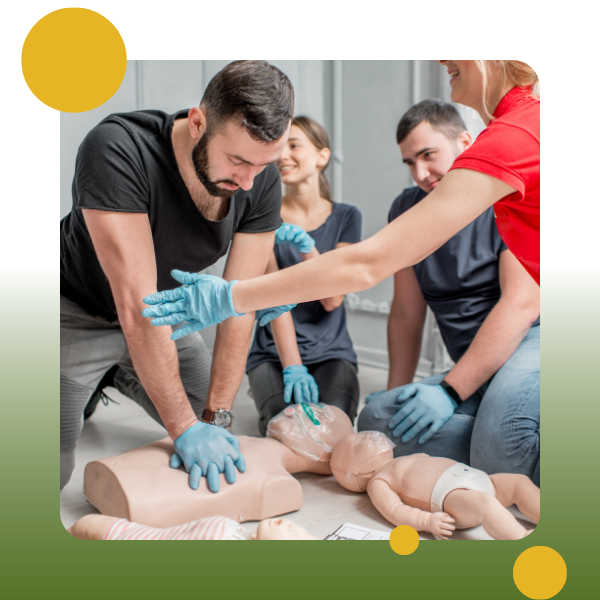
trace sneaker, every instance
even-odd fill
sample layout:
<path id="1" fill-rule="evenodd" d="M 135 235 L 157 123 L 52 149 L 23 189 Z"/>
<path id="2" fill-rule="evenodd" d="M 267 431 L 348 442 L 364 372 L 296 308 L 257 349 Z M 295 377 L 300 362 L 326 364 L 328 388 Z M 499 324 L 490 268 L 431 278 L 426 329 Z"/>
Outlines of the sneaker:
<path id="1" fill-rule="evenodd" d="M 113 365 L 104 375 L 89 400 L 84 411 L 84 420 L 87 420 L 94 412 L 100 400 L 106 406 L 110 401 L 116 404 L 120 404 L 113 400 L 103 392 L 105 387 L 114 386 L 114 378 L 119 368 L 119 365 Z"/>

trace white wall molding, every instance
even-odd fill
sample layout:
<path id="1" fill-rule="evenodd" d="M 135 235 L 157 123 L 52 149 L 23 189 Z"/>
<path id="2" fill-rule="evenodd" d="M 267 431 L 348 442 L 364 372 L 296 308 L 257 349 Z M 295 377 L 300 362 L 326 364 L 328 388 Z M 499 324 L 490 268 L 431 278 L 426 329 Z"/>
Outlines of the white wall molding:
<path id="1" fill-rule="evenodd" d="M 368 299 L 361 299 L 359 295 L 354 293 L 350 293 L 345 296 L 345 304 L 347 309 L 355 311 L 358 311 L 388 315 L 390 311 L 390 302 L 374 302 Z"/>
<path id="2" fill-rule="evenodd" d="M 342 60 L 333 60 L 333 157 L 333 193 L 335 202 L 342 202 L 342 174 L 343 156 L 342 147 L 343 139 L 342 135 L 343 121 L 343 108 L 342 95 L 343 91 L 342 80 Z"/>
<path id="3" fill-rule="evenodd" d="M 136 110 L 144 110 L 144 96 L 143 89 L 144 91 L 143 78 L 143 60 L 136 60 L 135 63 L 136 85 Z"/>

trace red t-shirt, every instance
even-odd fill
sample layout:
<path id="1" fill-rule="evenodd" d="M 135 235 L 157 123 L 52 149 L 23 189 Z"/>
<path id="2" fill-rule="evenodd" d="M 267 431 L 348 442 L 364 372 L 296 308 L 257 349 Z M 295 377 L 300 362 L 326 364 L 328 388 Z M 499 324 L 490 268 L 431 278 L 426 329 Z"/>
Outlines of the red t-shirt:
<path id="1" fill-rule="evenodd" d="M 451 169 L 469 169 L 488 174 L 514 187 L 517 191 L 496 202 L 493 206 L 499 233 L 508 247 L 539 285 L 540 281 L 540 100 L 530 96 L 532 90 L 527 87 L 515 87 L 506 94 L 493 114 L 494 118 L 469 149 L 463 152 L 454 162 Z"/>

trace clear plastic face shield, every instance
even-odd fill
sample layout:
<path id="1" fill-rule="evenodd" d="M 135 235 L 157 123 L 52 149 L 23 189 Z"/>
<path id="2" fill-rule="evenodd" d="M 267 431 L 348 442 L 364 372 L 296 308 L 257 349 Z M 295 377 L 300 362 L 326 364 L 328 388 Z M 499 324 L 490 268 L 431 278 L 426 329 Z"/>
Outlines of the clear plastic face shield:
<path id="1" fill-rule="evenodd" d="M 352 491 L 365 491 L 368 482 L 375 472 L 393 458 L 393 449 L 395 445 L 390 439 L 381 432 L 371 431 L 358 432 L 345 436 L 336 447 L 331 460 L 331 469 L 337 481 L 344 487 Z"/>
<path id="2" fill-rule="evenodd" d="M 267 436 L 276 439 L 297 453 L 311 460 L 318 461 L 328 461 L 335 446 L 340 439 L 342 432 L 337 421 L 335 413 L 325 404 L 308 404 L 304 403 L 289 406 L 271 420 L 267 427 Z"/>

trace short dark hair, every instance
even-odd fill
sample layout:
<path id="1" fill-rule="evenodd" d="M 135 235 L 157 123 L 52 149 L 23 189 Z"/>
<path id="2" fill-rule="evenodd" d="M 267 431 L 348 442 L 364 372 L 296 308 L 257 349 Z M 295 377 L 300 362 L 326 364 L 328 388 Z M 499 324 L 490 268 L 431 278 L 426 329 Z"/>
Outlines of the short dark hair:
<path id="1" fill-rule="evenodd" d="M 288 77 L 279 69 L 265 61 L 245 61 L 232 61 L 211 79 L 204 93 L 201 103 L 206 109 L 208 128 L 217 128 L 232 118 L 239 118 L 242 125 L 253 139 L 268 143 L 279 139 L 285 132 L 294 112 L 294 89 Z"/>
<path id="2" fill-rule="evenodd" d="M 467 129 L 463 120 L 453 105 L 449 103 L 436 99 L 426 99 L 411 107 L 404 115 L 399 122 L 396 133 L 396 138 L 398 145 L 423 121 L 429 122 L 433 128 L 442 133 L 452 140 L 456 140 L 460 134 Z"/>

